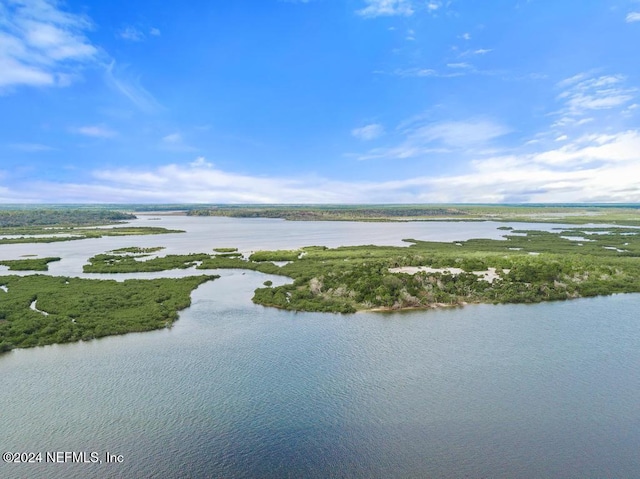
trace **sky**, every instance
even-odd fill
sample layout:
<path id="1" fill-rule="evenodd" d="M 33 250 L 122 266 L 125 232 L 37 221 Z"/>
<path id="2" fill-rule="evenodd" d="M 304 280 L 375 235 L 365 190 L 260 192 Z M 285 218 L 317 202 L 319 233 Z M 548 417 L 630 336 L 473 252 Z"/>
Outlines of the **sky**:
<path id="1" fill-rule="evenodd" d="M 479 203 L 640 202 L 640 0 L 495 0 L 326 0 L 110 1 L 0 0 L 0 203 L 312 203 Z"/>

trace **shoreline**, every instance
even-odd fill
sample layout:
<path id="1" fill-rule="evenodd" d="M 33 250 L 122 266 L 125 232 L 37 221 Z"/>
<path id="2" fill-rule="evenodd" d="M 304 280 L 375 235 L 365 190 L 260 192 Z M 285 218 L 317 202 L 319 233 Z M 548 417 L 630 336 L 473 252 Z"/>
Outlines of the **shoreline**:
<path id="1" fill-rule="evenodd" d="M 357 310 L 356 314 L 361 312 L 388 313 L 410 311 L 422 311 L 443 309 L 456 308 L 460 308 L 472 304 L 484 304 L 479 302 L 470 302 L 462 301 L 458 303 L 432 303 L 426 306 L 411 306 L 394 308 L 393 306 L 389 307 L 379 307 Z"/>

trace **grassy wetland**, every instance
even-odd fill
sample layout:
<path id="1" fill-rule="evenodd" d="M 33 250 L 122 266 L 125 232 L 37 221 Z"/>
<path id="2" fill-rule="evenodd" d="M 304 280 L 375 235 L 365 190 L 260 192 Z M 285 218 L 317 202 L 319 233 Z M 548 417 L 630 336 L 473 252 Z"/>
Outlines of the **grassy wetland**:
<path id="1" fill-rule="evenodd" d="M 107 280 L 94 280 L 36 275 L 24 276 L 0 276 L 0 351 L 92 339 L 112 335 L 153 330 L 170 326 L 178 317 L 178 311 L 190 305 L 190 292 L 204 282 L 216 277 L 206 275 L 175 279 L 129 280 L 122 282 Z"/>
<path id="2" fill-rule="evenodd" d="M 256 303 L 294 310 L 348 312 L 371 309 L 392 310 L 411 308 L 426 308 L 474 303 L 527 303 L 630 292 L 640 292 L 640 239 L 638 230 L 600 231 L 571 230 L 557 232 L 523 231 L 507 236 L 506 240 L 471 240 L 462 242 L 442 243 L 407 240 L 411 244 L 407 248 L 370 246 L 327 249 L 320 247 L 303 248 L 296 259 L 280 267 L 278 272 L 294 279 L 292 284 L 256 290 L 254 299 Z M 263 265 L 269 258 L 268 253 L 262 251 L 258 257 Z M 283 258 L 283 252 L 273 252 L 272 260 Z M 580 236 L 582 240 L 568 239 L 564 236 Z"/>
<path id="3" fill-rule="evenodd" d="M 294 280 L 290 284 L 256 289 L 253 299 L 256 303 L 290 310 L 350 313 L 370 309 L 391 310 L 448 306 L 470 303 L 527 303 L 640 291 L 640 228 L 566 228 L 550 232 L 531 230 L 510 230 L 503 240 L 475 239 L 457 242 L 430 242 L 407 239 L 407 247 L 379 246 L 368 245 L 333 248 L 310 246 L 295 250 L 256 251 L 246 259 L 233 253 L 177 255 L 141 260 L 132 254 L 124 258 L 110 255 L 92 257 L 84 272 L 118 273 L 192 267 L 199 269 L 236 268 L 286 276 Z"/>
<path id="4" fill-rule="evenodd" d="M 105 336 L 152 330 L 170 326 L 178 317 L 178 311 L 190 305 L 190 292 L 202 283 L 217 278 L 208 274 L 176 279 L 130 280 L 122 282 L 36 275 L 21 276 L 0 276 L 0 352 L 21 348 L 94 339 Z M 97 208 L 77 209 L 64 208 L 52 209 L 24 209 L 0 209 L 0 244 L 33 243 L 45 243 L 103 237 L 172 233 L 182 231 L 157 228 L 118 226 L 103 228 L 107 225 L 114 225 L 136 218 L 131 214 Z M 0 265 L 8 267 L 9 271 L 47 271 L 49 262 L 60 261 L 59 257 L 30 258 L 6 260 L 0 258 Z M 127 258 L 141 258 L 160 251 L 162 247 L 152 248 L 131 247 L 112 251 L 102 256 L 103 261 L 121 261 L 121 268 L 125 267 Z M 172 257 L 171 264 L 163 263 L 152 271 L 176 268 L 176 259 Z M 181 263 L 186 267 L 193 265 L 194 258 L 190 256 Z M 141 271 L 138 263 L 135 270 Z"/>
<path id="5" fill-rule="evenodd" d="M 623 225 L 640 225 L 640 211 L 636 205 L 457 205 L 270 205 L 214 205 L 207 207 L 192 207 L 185 210 L 187 215 L 198 216 L 219 216 L 241 218 L 279 218 L 294 221 L 484 221 L 525 222 L 579 224 L 600 223 Z"/>
<path id="6" fill-rule="evenodd" d="M 0 265 L 9 267 L 9 271 L 48 271 L 48 264 L 52 262 L 58 261 L 62 258 L 56 257 L 48 257 L 46 258 L 33 258 L 14 260 L 0 260 Z"/>
<path id="7" fill-rule="evenodd" d="M 70 241 L 111 236 L 152 235 L 170 233 L 179 233 L 183 231 L 154 227 L 144 227 L 114 226 L 135 218 L 134 214 L 96 208 L 87 209 L 58 208 L 54 209 L 0 209 L 0 244 L 47 243 Z M 103 228 L 108 225 L 112 228 Z"/>
<path id="8" fill-rule="evenodd" d="M 198 276 L 199 270 L 224 269 L 246 269 L 291 278 L 289 283 L 275 287 L 270 280 L 254 292 L 253 301 L 261 305 L 296 311 L 347 313 L 368 310 L 424 309 L 478 303 L 529 303 L 640 291 L 640 215 L 637 208 L 585 207 L 462 206 L 437 208 L 416 206 L 370 207 L 322 207 L 261 208 L 247 207 L 225 207 L 226 215 L 246 217 L 275 215 L 287 219 L 318 219 L 306 216 L 320 213 L 327 218 L 396 221 L 442 219 L 470 221 L 502 220 L 503 239 L 472 239 L 464 241 L 438 242 L 405 238 L 406 246 L 348 246 L 329 248 L 322 245 L 275 251 L 241 251 L 229 244 L 212 245 L 208 252 L 164 255 L 159 236 L 157 246 L 126 246 L 88 257 L 82 272 L 107 274 L 155 272 L 180 269 L 194 269 L 184 279 L 132 280 L 121 282 L 35 275 L 21 276 L 0 276 L 0 350 L 92 339 L 103 336 L 168 327 L 177 319 L 177 312 L 189 305 L 191 290 L 216 276 Z M 125 225 L 99 229 L 101 225 L 132 219 L 126 213 L 75 210 L 62 213 L 28 211 L 24 212 L 0 212 L 2 235 L 81 232 L 82 238 L 110 235 L 157 234 L 178 231 L 161 228 L 138 228 Z M 61 258 L 52 257 L 0 260 L 0 264 L 14 271 L 46 271 L 49 263 Z M 525 221 L 564 223 L 571 226 L 546 231 L 526 229 Z M 193 215 L 208 215 L 212 211 L 220 213 L 222 208 L 190 211 Z M 28 236 L 23 239 L 39 241 L 39 237 Z M 70 238 L 51 237 L 56 241 Z"/>

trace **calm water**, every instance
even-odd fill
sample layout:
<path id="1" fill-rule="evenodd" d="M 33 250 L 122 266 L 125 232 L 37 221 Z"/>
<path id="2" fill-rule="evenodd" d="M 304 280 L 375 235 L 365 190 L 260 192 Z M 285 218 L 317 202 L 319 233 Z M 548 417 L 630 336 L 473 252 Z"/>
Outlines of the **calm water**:
<path id="1" fill-rule="evenodd" d="M 73 276 L 94 277 L 82 275 L 82 267 L 89 257 L 109 250 L 132 246 L 149 247 L 162 246 L 166 248 L 158 254 L 211 253 L 214 247 L 235 247 L 244 253 L 265 249 L 288 249 L 314 245 L 321 245 L 331 247 L 366 244 L 408 246 L 402 239 L 409 238 L 433 241 L 459 241 L 475 238 L 489 238 L 500 239 L 509 232 L 496 229 L 503 224 L 494 222 L 418 222 L 392 223 L 332 222 L 294 222 L 275 219 L 244 219 L 207 217 L 163 216 L 140 216 L 140 218 L 128 223 L 135 226 L 162 227 L 183 230 L 187 233 L 129 237 L 111 237 L 54 243 L 0 245 L 0 259 L 18 259 L 24 255 L 53 256 L 61 257 L 62 261 L 49 264 L 50 274 L 61 276 Z M 514 228 L 542 229 L 547 230 L 563 225 L 545 224 L 535 224 L 519 225 L 515 224 Z M 0 274 L 6 274 L 8 268 L 0 265 Z"/>
<path id="2" fill-rule="evenodd" d="M 416 477 L 526 477 L 599 478 L 640 476 L 640 295 L 625 295 L 536 305 L 470 306 L 461 309 L 395 314 L 363 313 L 349 316 L 284 312 L 251 304 L 252 290 L 268 278 L 279 282 L 283 279 L 234 270 L 194 291 L 193 302 L 172 329 L 75 344 L 15 351 L 0 357 L 0 429 L 2 451 L 107 451 L 124 456 L 123 464 L 0 464 L 0 478 L 110 478 L 359 477 L 363 478 Z M 212 246 L 237 246 L 234 242 L 221 244 L 212 232 Z M 147 244 L 167 245 L 161 236 Z M 128 239 L 122 246 L 141 243 Z"/>

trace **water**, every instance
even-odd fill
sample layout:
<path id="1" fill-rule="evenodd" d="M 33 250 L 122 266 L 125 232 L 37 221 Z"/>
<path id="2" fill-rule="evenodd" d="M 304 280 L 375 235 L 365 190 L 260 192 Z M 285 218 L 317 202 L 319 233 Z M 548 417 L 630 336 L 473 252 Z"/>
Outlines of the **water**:
<path id="1" fill-rule="evenodd" d="M 237 247 L 242 254 L 260 250 L 291 249 L 315 245 L 321 245 L 331 247 L 366 244 L 408 246 L 402 239 L 409 238 L 432 241 L 459 241 L 475 238 L 485 238 L 502 239 L 508 232 L 497 230 L 501 223 L 491 222 L 417 222 L 389 223 L 337 222 L 295 222 L 276 219 L 243 219 L 216 217 L 155 216 L 141 216 L 136 220 L 126 223 L 133 226 L 162 227 L 183 230 L 187 233 L 141 236 L 107 237 L 66 242 L 0 245 L 0 260 L 20 259 L 25 255 L 61 257 L 61 261 L 49 264 L 49 274 L 61 276 L 95 277 L 82 274 L 82 267 L 90 257 L 114 249 L 133 246 L 146 247 L 166 247 L 157 254 L 213 253 L 212 248 L 225 247 Z M 528 224 L 526 228 L 550 230 L 563 225 L 551 224 Z M 6 274 L 8 268 L 0 265 L 0 274 Z M 154 221 L 148 218 L 161 218 Z"/>
<path id="2" fill-rule="evenodd" d="M 569 478 L 636 477 L 640 468 L 640 321 L 640 294 L 533 305 L 478 305 L 457 309 L 386 314 L 362 313 L 351 315 L 286 312 L 251 304 L 252 290 L 266 280 L 284 281 L 254 272 L 231 270 L 215 281 L 201 285 L 193 294 L 193 302 L 172 329 L 79 343 L 15 351 L 0 357 L 0 419 L 3 451 L 80 451 L 122 454 L 123 464 L 0 464 L 0 478 L 204 478 L 359 477 L 363 478 L 556 477 Z M 161 236 L 152 245 L 163 245 Z"/>

